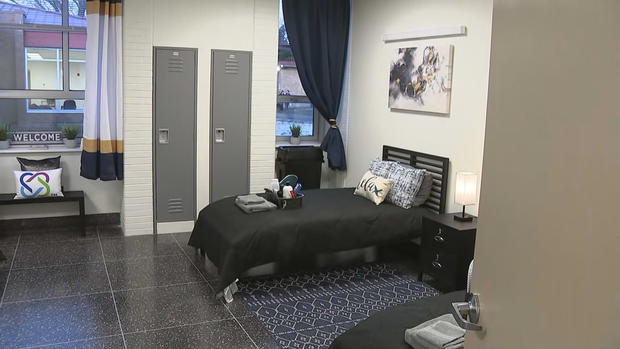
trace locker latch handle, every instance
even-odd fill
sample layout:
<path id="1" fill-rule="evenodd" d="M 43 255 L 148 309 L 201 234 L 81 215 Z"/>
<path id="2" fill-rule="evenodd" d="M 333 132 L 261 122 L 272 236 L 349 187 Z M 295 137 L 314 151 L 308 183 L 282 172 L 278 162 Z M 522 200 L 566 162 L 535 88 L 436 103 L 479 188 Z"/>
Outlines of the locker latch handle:
<path id="1" fill-rule="evenodd" d="M 161 128 L 159 129 L 158 130 L 158 140 L 159 144 L 169 144 L 169 129 L 165 129 Z"/>
<path id="2" fill-rule="evenodd" d="M 225 141 L 225 129 L 223 128 L 215 128 L 215 143 L 224 143 Z"/>

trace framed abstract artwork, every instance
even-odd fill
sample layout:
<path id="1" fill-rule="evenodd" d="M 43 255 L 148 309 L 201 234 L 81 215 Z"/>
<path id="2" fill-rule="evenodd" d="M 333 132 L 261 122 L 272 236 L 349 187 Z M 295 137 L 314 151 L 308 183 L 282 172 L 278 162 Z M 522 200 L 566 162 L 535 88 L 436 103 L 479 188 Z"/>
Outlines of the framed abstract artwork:
<path id="1" fill-rule="evenodd" d="M 389 108 L 445 114 L 450 112 L 452 70 L 454 45 L 430 45 L 418 47 L 399 48 L 391 61 L 389 83 Z"/>

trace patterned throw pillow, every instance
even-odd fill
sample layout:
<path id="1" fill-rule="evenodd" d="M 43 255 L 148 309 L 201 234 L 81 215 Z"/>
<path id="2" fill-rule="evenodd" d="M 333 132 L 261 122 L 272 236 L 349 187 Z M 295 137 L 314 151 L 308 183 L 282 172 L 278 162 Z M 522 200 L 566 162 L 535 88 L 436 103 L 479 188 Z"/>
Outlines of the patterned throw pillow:
<path id="1" fill-rule="evenodd" d="M 385 199 L 390 191 L 393 182 L 391 180 L 375 175 L 371 172 L 367 171 L 356 188 L 354 195 L 360 196 L 365 198 L 373 202 L 377 205 L 381 204 Z"/>
<path id="2" fill-rule="evenodd" d="M 62 169 L 54 169 L 56 170 L 34 171 L 14 171 L 16 183 L 16 195 L 14 199 L 25 199 L 41 197 L 56 196 L 63 196 L 61 189 L 61 179 Z"/>
<path id="3" fill-rule="evenodd" d="M 370 171 L 374 174 L 382 177 L 387 178 L 388 175 L 392 170 L 398 163 L 394 161 L 384 161 L 377 158 L 377 159 L 372 160 L 369 165 L 369 171 Z"/>
<path id="4" fill-rule="evenodd" d="M 394 161 L 383 161 L 376 159 L 369 164 L 369 170 L 374 174 L 389 179 L 393 180 L 393 185 L 386 199 L 389 202 L 400 207 L 407 209 L 412 207 L 417 196 L 426 173 L 426 170 L 400 164 Z M 419 200 L 415 203 L 418 204 Z"/>

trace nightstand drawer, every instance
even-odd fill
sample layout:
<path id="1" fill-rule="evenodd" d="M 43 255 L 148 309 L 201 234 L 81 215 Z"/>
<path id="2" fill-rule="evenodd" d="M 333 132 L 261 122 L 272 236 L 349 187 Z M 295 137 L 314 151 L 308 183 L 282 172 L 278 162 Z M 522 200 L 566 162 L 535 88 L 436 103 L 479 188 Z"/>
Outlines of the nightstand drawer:
<path id="1" fill-rule="evenodd" d="M 424 221 L 423 245 L 432 249 L 436 249 L 448 251 L 456 251 L 463 245 L 462 241 L 463 239 L 462 234 L 456 234 L 451 229 L 431 221 Z"/>
<path id="2" fill-rule="evenodd" d="M 424 250 L 421 255 L 422 268 L 425 273 L 430 275 L 439 280 L 449 280 L 457 273 L 459 257 L 456 255 L 435 250 Z"/>

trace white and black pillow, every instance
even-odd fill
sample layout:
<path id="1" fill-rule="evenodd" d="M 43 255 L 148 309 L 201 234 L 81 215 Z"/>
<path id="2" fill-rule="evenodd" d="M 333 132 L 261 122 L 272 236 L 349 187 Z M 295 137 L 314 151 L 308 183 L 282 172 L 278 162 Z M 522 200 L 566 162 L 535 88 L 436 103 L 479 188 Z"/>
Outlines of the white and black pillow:
<path id="1" fill-rule="evenodd" d="M 430 190 L 432 186 L 432 177 L 426 179 L 427 186 L 424 192 L 420 193 L 420 189 L 427 173 L 426 170 L 404 165 L 394 161 L 384 161 L 376 159 L 369 164 L 369 169 L 373 174 L 393 180 L 392 188 L 388 194 L 387 201 L 393 204 L 406 209 L 423 204 L 427 200 L 430 195 Z"/>
<path id="2" fill-rule="evenodd" d="M 369 167 L 369 171 L 376 175 L 387 178 L 387 176 L 391 171 L 398 163 L 394 161 L 388 161 L 376 159 L 375 159 L 370 162 Z"/>
<path id="3" fill-rule="evenodd" d="M 356 188 L 354 195 L 360 196 L 365 198 L 373 202 L 377 205 L 381 204 L 386 198 L 390 191 L 392 187 L 393 181 L 376 175 L 371 172 L 372 171 L 367 171 Z"/>
<path id="4" fill-rule="evenodd" d="M 393 203 L 393 204 L 403 208 L 408 209 L 412 207 L 416 196 L 417 195 L 424 177 L 426 170 L 403 166 L 398 164 L 393 167 L 387 177 L 389 179 L 393 180 L 392 190 L 388 194 L 387 201 Z"/>

